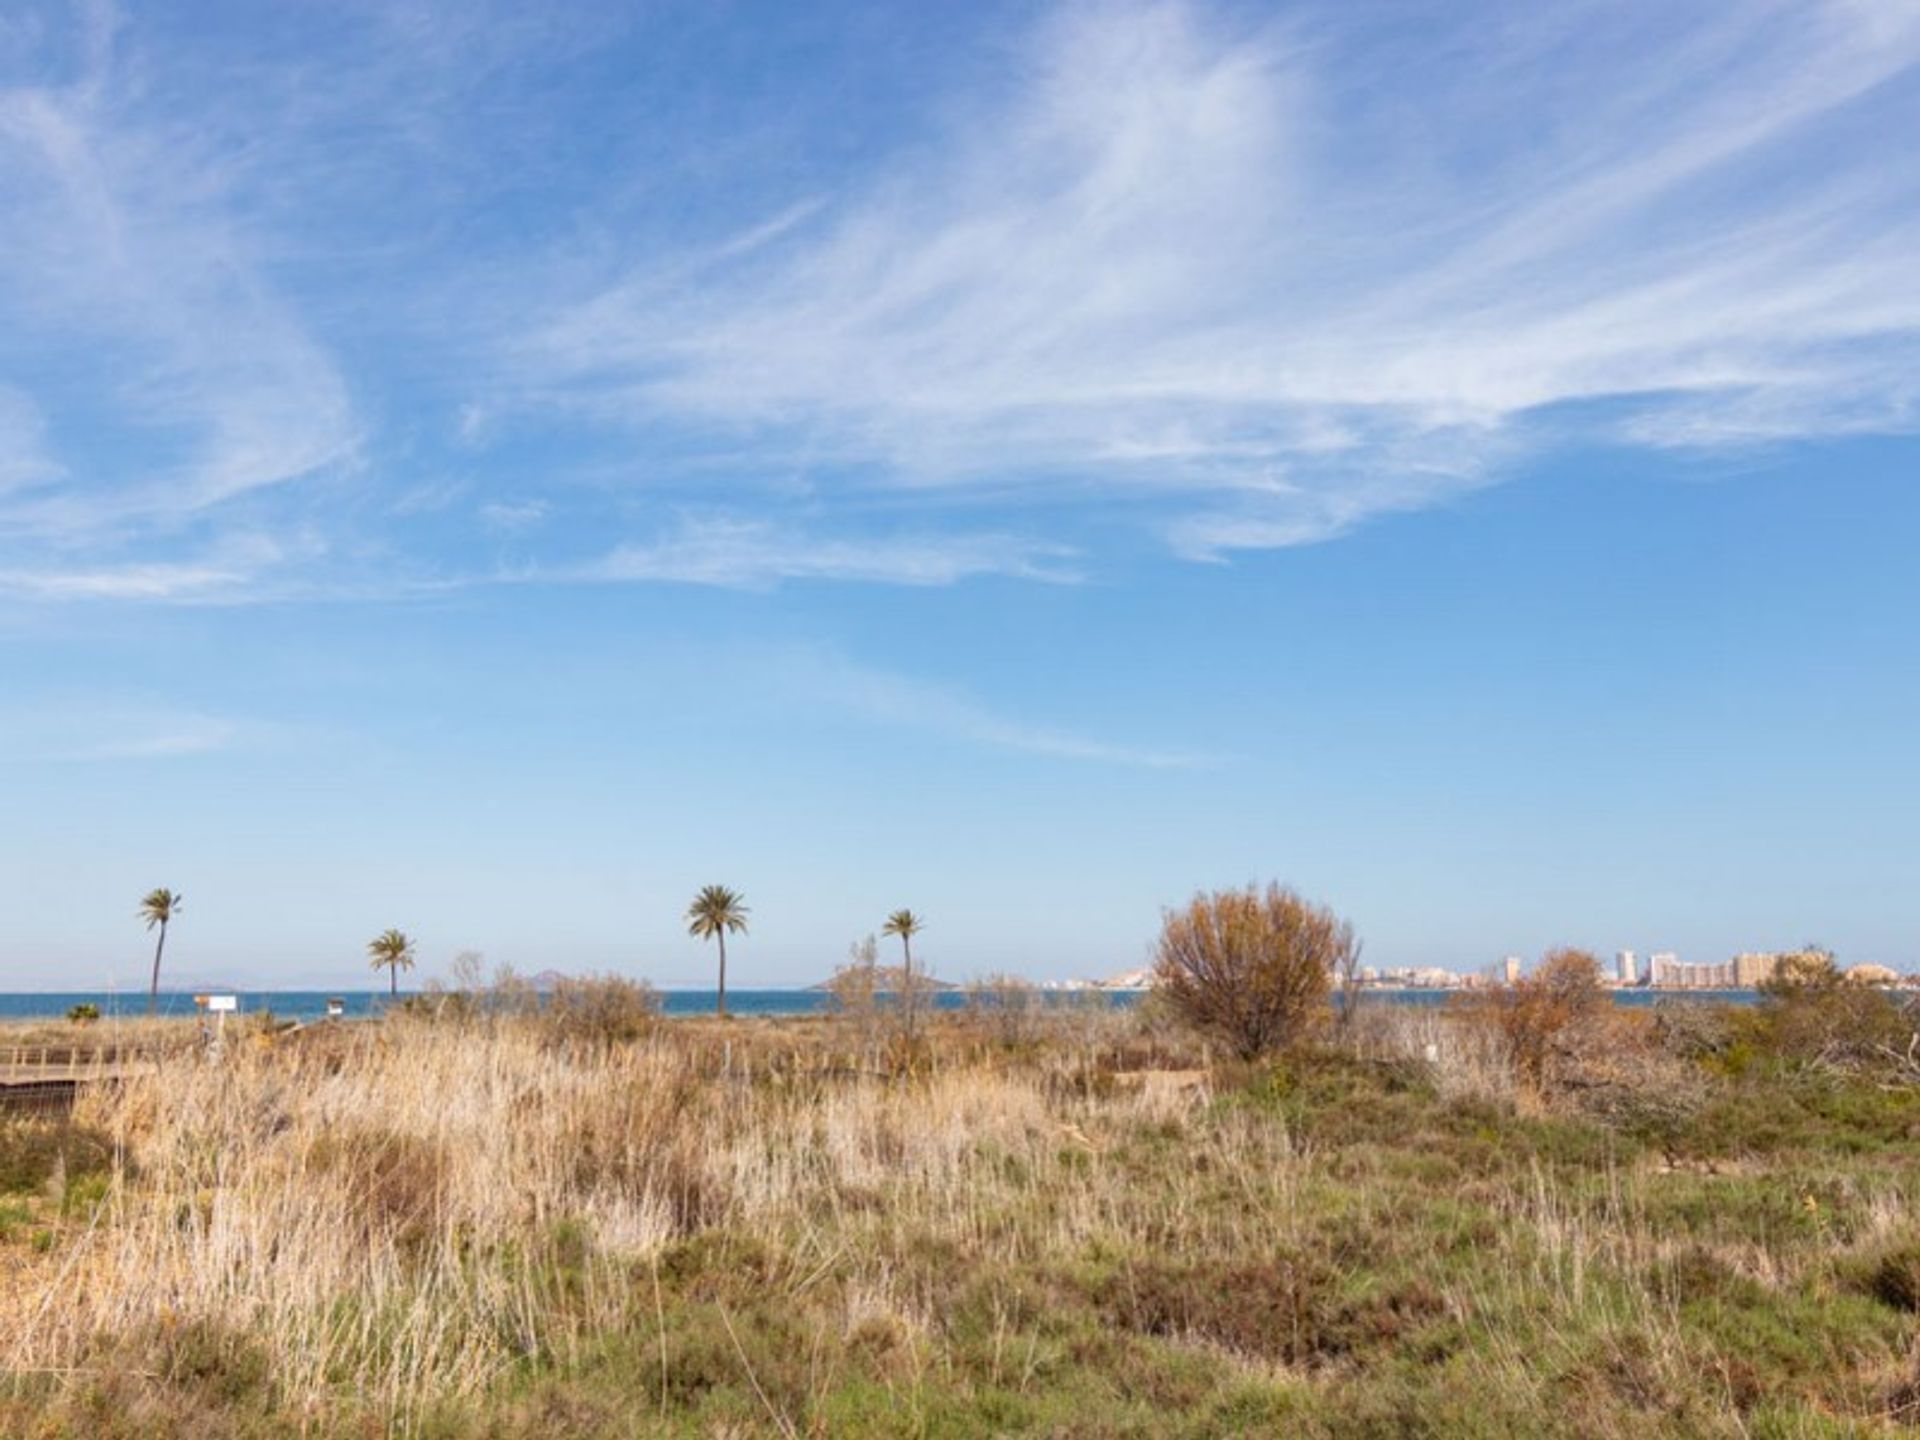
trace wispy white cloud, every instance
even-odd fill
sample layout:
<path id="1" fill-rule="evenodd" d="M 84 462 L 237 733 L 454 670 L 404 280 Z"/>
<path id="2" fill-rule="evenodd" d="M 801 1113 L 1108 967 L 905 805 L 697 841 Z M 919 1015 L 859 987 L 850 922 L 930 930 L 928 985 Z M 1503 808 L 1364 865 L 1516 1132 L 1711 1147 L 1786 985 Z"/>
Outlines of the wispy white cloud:
<path id="1" fill-rule="evenodd" d="M 49 598 L 185 599 L 417 590 L 483 575 L 508 536 L 526 574 L 763 588 L 799 579 L 936 586 L 987 575 L 1072 580 L 1142 528 L 1190 560 L 1323 540 L 1505 480 L 1545 449 L 1596 438 L 1654 449 L 1714 449 L 1920 427 L 1920 173 L 1889 140 L 1920 127 L 1920 0 L 1731 0 L 1647 9 L 1591 0 L 1381 7 L 1303 0 L 1278 15 L 1200 0 L 1069 1 L 992 43 L 993 65 L 942 56 L 900 114 L 835 103 L 833 159 L 732 170 L 736 155 L 817 148 L 784 130 L 793 97 L 746 94 L 722 122 L 688 119 L 670 65 L 622 87 L 583 86 L 572 62 L 617 40 L 653 54 L 647 12 L 531 13 L 431 1 L 350 9 L 324 33 L 97 4 L 0 28 L 0 592 Z M 281 550 L 236 562 L 234 542 L 273 534 Z M 696 517 L 632 539 L 636 514 Z M 578 138 L 643 131 L 647 144 L 601 149 Z"/>
<path id="2" fill-rule="evenodd" d="M 71 763 L 158 760 L 207 754 L 227 749 L 240 734 L 240 727 L 227 719 L 198 713 L 101 703 L 61 705 L 0 713 L 0 763 Z"/>
<path id="3" fill-rule="evenodd" d="M 44 417 L 28 396 L 16 389 L 0 385 L 0 497 L 48 482 L 59 475 L 60 469 L 48 451 Z"/>
<path id="4" fill-rule="evenodd" d="M 90 6 L 81 63 L 70 73 L 0 88 L 0 204 L 8 239 L 0 249 L 0 313 L 12 340 L 0 348 L 0 376 L 63 422 L 62 430 L 119 436 L 140 458 L 133 464 L 45 452 L 42 471 L 58 465 L 65 483 L 48 491 L 9 497 L 0 510 L 0 530 L 72 542 L 94 534 L 182 522 L 228 502 L 347 461 L 360 434 L 346 385 L 333 360 L 266 276 L 231 188 L 231 159 L 207 135 L 142 107 L 141 69 L 127 73 L 117 57 L 113 11 Z M 46 358 L 70 354 L 84 346 L 87 382 L 80 388 Z M 12 428 L 0 414 L 0 438 Z"/>
<path id="5" fill-rule="evenodd" d="M 1056 495 L 1063 480 L 1121 500 L 1150 496 L 1185 554 L 1307 542 L 1486 483 L 1514 455 L 1596 431 L 1638 444 L 1696 446 L 1915 425 L 1920 351 L 1920 173 L 1885 142 L 1919 122 L 1912 79 L 1920 54 L 1920 3 L 1830 1 L 1643 10 L 1598 4 L 1452 8 L 1434 24 L 1373 30 L 1352 6 L 1297 12 L 1293 24 L 1261 30 L 1177 3 L 1071 7 L 1040 31 L 1009 96 L 960 112 L 939 155 L 908 160 L 731 256 L 722 245 L 697 284 L 656 285 L 652 261 L 552 320 L 524 350 L 549 393 L 645 424 L 704 423 L 773 465 L 799 455 L 901 484 L 1011 488 Z"/>
<path id="6" fill-rule="evenodd" d="M 1019 721 L 958 690 L 854 661 L 837 652 L 819 647 L 756 654 L 753 667 L 759 684 L 788 704 L 801 704 L 846 714 L 863 722 L 922 732 L 959 743 L 1063 760 L 1152 769 L 1184 769 L 1213 763 L 1212 758 L 1195 752 L 1138 746 Z"/>
<path id="7" fill-rule="evenodd" d="M 788 205 L 777 214 L 728 239 L 715 249 L 710 259 L 714 261 L 736 260 L 766 247 L 816 214 L 822 207 L 822 202 L 817 196 Z"/>
<path id="8" fill-rule="evenodd" d="M 262 534 L 232 534 L 179 560 L 75 559 L 68 555 L 19 566 L 0 564 L 0 595 L 39 601 L 140 601 L 194 603 L 231 603 L 281 593 L 274 573 L 293 556 L 289 546 Z M 315 547 L 311 541 L 301 548 L 310 551 Z"/>
<path id="9" fill-rule="evenodd" d="M 509 532 L 523 530 L 536 526 L 549 515 L 550 506 L 545 500 L 532 499 L 515 502 L 489 502 L 479 506 L 478 515 L 482 522 L 491 529 Z"/>
<path id="10" fill-rule="evenodd" d="M 1077 580 L 1071 551 L 1061 546 L 997 535 L 937 534 L 818 536 L 755 519 L 710 516 L 687 519 L 664 538 L 618 546 L 603 558 L 561 573 L 567 578 L 606 581 L 664 581 L 758 590 L 793 580 L 834 580 L 921 586 L 948 585 L 971 577 L 997 575 L 1061 583 Z"/>
<path id="11" fill-rule="evenodd" d="M 205 565 L 156 563 L 146 564 L 131 563 L 115 567 L 74 569 L 0 570 L 0 591 L 42 600 L 87 599 L 128 600 L 168 600 L 205 597 L 235 588 L 250 578 L 245 572 Z"/>

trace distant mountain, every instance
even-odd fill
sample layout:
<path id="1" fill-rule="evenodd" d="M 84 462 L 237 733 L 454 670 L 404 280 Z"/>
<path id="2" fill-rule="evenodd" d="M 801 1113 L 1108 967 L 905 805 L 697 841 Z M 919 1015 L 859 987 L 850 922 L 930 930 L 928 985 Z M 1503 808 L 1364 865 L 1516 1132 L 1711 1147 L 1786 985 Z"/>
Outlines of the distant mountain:
<path id="1" fill-rule="evenodd" d="M 904 977 L 903 967 L 895 965 L 878 965 L 873 968 L 873 980 L 876 989 L 882 992 L 895 992 L 901 988 Z M 960 986 L 931 977 L 922 972 L 916 972 L 913 978 L 916 985 L 924 989 L 935 991 L 957 991 Z M 833 989 L 838 976 L 805 987 L 810 990 L 823 991 Z"/>
<path id="2" fill-rule="evenodd" d="M 177 976 L 163 975 L 159 993 L 164 997 L 170 995 L 189 997 L 204 993 L 252 993 L 268 987 L 234 984 L 230 977 L 209 977 L 189 973 Z M 123 987 L 123 994 L 145 996 L 147 986 L 143 984 L 138 987 Z"/>

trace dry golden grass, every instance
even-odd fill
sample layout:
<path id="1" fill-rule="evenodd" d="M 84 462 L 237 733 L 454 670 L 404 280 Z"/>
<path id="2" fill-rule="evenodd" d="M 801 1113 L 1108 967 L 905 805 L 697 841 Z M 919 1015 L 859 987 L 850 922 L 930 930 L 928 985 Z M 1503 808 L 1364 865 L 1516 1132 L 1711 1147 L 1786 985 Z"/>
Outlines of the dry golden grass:
<path id="1" fill-rule="evenodd" d="M 12 1370 L 66 1370 L 98 1362 L 100 1337 L 205 1323 L 251 1335 L 274 1356 L 277 1387 L 296 1408 L 343 1386 L 397 1408 L 421 1393 L 473 1394 L 527 1355 L 564 1355 L 630 1311 L 630 1263 L 705 1228 L 762 1238 L 873 1223 L 908 1226 L 965 1246 L 1070 1246 L 1116 1225 L 1143 1236 L 1180 1213 L 1179 1190 L 1145 1197 L 1085 1184 L 1077 1156 L 1097 1157 L 1113 1131 L 1142 1123 L 1178 1125 L 1198 1095 L 1140 1085 L 1098 1100 L 1049 1097 L 1046 1075 L 964 1065 L 896 1084 L 786 1076 L 778 1066 L 827 1054 L 774 1027 L 663 1027 L 649 1041 L 613 1048 L 553 1049 L 538 1025 L 507 1023 L 441 1027 L 398 1020 L 264 1042 L 239 1038 L 219 1060 L 183 1056 L 116 1090 L 87 1091 L 74 1119 L 113 1137 L 138 1177 L 114 1183 L 95 1212 L 34 1263 L 11 1274 L 0 1311 L 0 1350 Z M 576 1293 L 556 1304 L 544 1266 L 497 1263 L 565 1226 L 582 1231 Z M 1002 1234 L 1000 1217 L 1039 1190 L 1060 1197 L 1043 1226 Z M 1231 1128 L 1210 1139 L 1221 1165 L 1244 1165 L 1254 1140 Z M 1274 1210 L 1248 1210 L 1245 1243 L 1264 1244 Z M 1255 1188 L 1274 1201 L 1284 1193 L 1286 1171 L 1263 1170 Z M 865 1306 L 886 1306 L 887 1275 L 863 1279 Z"/>
<path id="2" fill-rule="evenodd" d="M 32 1417 L 45 1434 L 345 1435 L 918 1434 L 1820 1434 L 1889 1426 L 1920 1374 L 1913 1309 L 1920 1114 L 1908 1096 L 1719 1086 L 1682 1129 L 1643 1135 L 1632 1107 L 1594 1119 L 1526 1090 L 1482 1024 L 1403 1010 L 1358 1016 L 1343 1044 L 1264 1065 L 1221 1062 L 1145 1017 L 1053 1012 L 1014 1036 L 988 1020 L 945 1019 L 904 1049 L 832 1021 L 603 1027 L 520 1015 L 411 1018 L 233 1039 L 223 1055 L 173 1054 L 151 1075 L 84 1093 L 69 1133 L 94 1159 L 35 1170 L 23 1220 L 0 1244 L 0 1359 L 11 1378 L 0 1434 Z M 1797 1130 L 1752 1129 L 1735 1103 L 1810 1105 Z"/>

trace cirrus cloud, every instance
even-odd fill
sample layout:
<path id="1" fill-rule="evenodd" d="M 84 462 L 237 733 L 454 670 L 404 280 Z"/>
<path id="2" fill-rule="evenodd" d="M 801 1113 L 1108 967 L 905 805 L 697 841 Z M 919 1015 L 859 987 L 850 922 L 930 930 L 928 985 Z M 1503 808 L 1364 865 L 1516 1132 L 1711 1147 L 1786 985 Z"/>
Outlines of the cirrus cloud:
<path id="1" fill-rule="evenodd" d="M 1591 4 L 1454 8 L 1422 16 L 1305 8 L 1279 26 L 1255 28 L 1182 3 L 1074 7 L 1043 28 L 997 95 L 961 108 L 936 155 L 919 150 L 823 204 L 811 196 L 689 269 L 645 262 L 541 326 L 521 351 L 546 394 L 642 426 L 708 426 L 754 465 L 842 466 L 865 485 L 1055 497 L 1076 492 L 1149 508 L 1178 550 L 1193 557 L 1330 538 L 1376 516 L 1434 503 L 1510 472 L 1517 456 L 1593 435 L 1655 447 L 1713 447 L 1913 425 L 1920 416 L 1920 173 L 1884 143 L 1919 120 L 1920 4 L 1830 1 L 1647 9 Z"/>

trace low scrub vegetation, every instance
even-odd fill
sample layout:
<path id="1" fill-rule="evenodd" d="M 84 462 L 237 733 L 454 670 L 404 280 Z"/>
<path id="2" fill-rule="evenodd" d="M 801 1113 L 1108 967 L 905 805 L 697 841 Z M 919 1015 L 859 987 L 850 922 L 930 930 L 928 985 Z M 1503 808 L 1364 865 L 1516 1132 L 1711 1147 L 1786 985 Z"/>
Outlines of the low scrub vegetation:
<path id="1" fill-rule="evenodd" d="M 1165 1001 L 1126 1011 L 1040 1004 L 1013 987 L 922 1023 L 905 1064 L 860 1011 L 808 1022 L 658 1021 L 643 992 L 603 987 L 550 1004 L 447 1003 L 373 1023 L 241 1036 L 217 1058 L 184 1052 L 120 1087 L 85 1091 L 74 1116 L 0 1126 L 0 1434 L 40 1437 L 493 1436 L 1528 1436 L 1895 1435 L 1920 1413 L 1920 1099 L 1879 1049 L 1846 1057 L 1799 1038 L 1826 992 L 1781 994 L 1753 1011 L 1596 1009 L 1569 965 L 1509 1001 L 1449 1013 L 1363 1004 L 1347 1026 L 1289 1026 L 1290 1043 L 1252 1047 L 1215 1028 L 1191 1029 Z M 1906 1012 L 1879 995 L 1888 1037 Z"/>

